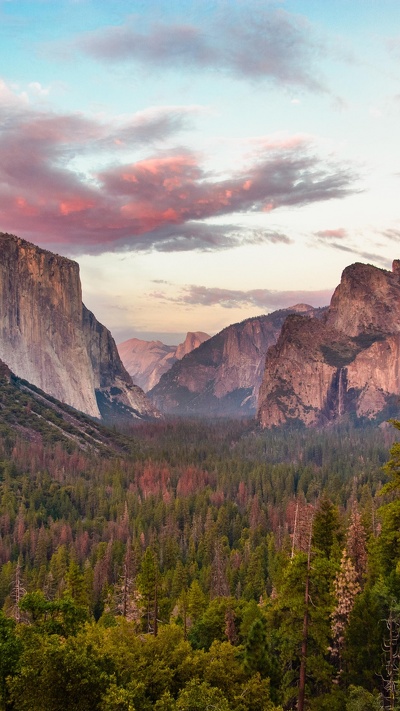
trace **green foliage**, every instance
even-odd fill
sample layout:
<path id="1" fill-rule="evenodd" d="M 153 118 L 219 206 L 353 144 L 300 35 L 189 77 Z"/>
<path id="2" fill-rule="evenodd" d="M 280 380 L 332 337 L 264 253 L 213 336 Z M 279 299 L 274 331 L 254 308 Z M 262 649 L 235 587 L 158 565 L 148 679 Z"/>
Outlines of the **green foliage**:
<path id="1" fill-rule="evenodd" d="M 383 641 L 385 634 L 385 619 L 388 613 L 388 603 L 387 592 L 380 583 L 372 587 L 367 586 L 363 592 L 356 598 L 345 636 L 345 646 L 343 654 L 344 666 L 344 678 L 347 684 L 363 687 L 370 692 L 376 688 L 377 675 L 384 677 Z"/>
<path id="2" fill-rule="evenodd" d="M 35 591 L 24 595 L 19 605 L 21 610 L 26 616 L 32 625 L 40 630 L 43 634 L 57 634 L 65 637 L 76 634 L 86 620 L 88 619 L 87 608 L 76 604 L 74 600 L 67 594 L 61 599 L 54 601 L 47 601 L 42 591 Z"/>
<path id="3" fill-rule="evenodd" d="M 66 711 L 86 711 L 90 708 L 94 711 L 99 708 L 103 695 L 110 684 L 112 671 L 106 657 L 88 645 L 83 634 L 78 637 L 72 637 L 65 641 L 57 636 L 29 636 L 29 644 L 26 644 L 20 659 L 20 669 L 9 683 L 10 698 L 15 711 L 57 711 L 62 708 Z"/>
<path id="4" fill-rule="evenodd" d="M 14 620 L 7 618 L 1 610 L 0 612 L 0 700 L 1 708 L 6 708 L 8 704 L 7 678 L 15 675 L 22 650 L 22 645 L 15 633 L 15 624 Z"/>
<path id="5" fill-rule="evenodd" d="M 192 679 L 180 693 L 177 700 L 176 707 L 177 711 L 231 711 L 226 699 L 220 690 L 212 687 L 206 682 L 200 682 Z"/>
<path id="6" fill-rule="evenodd" d="M 297 694 L 306 607 L 309 620 L 307 663 L 307 692 L 311 697 L 327 692 L 332 681 L 333 668 L 330 662 L 328 650 L 331 642 L 330 617 L 333 608 L 332 583 L 335 569 L 331 561 L 324 556 L 316 555 L 312 558 L 309 574 L 309 604 L 305 599 L 305 589 L 307 573 L 307 554 L 299 553 L 288 562 L 282 584 L 278 594 L 275 614 L 279 617 L 279 628 L 278 636 L 279 642 L 282 680 L 281 689 L 282 697 L 285 704 L 293 704 Z"/>
<path id="7" fill-rule="evenodd" d="M 306 702 L 312 711 L 342 711 L 352 699 L 349 684 L 363 689 L 353 703 L 368 703 L 384 690 L 385 662 L 381 650 L 386 638 L 385 618 L 400 604 L 400 517 L 396 486 L 392 486 L 376 521 L 376 493 L 382 482 L 381 468 L 392 440 L 389 430 L 354 430 L 350 425 L 324 433 L 304 430 L 257 432 L 249 422 L 212 423 L 167 421 L 160 423 L 143 423 L 121 436 L 116 432 L 111 436 L 135 456 L 107 458 L 56 442 L 49 447 L 39 439 L 25 443 L 11 430 L 0 434 L 0 601 L 5 613 L 0 619 L 0 697 L 7 711 L 29 710 L 158 711 L 213 707 L 233 711 L 272 711 L 279 702 L 288 710 L 296 706 L 306 604 L 307 555 L 303 552 L 310 535 L 298 535 L 292 558 L 293 514 L 299 501 L 314 512 L 308 607 Z M 332 614 L 336 604 L 333 585 L 349 523 L 349 501 L 356 496 L 361 516 L 368 524 L 368 567 L 346 628 L 341 675 L 330 654 Z M 129 618 L 121 615 L 121 589 L 129 596 Z M 398 474 L 394 448 L 388 471 Z M 50 407 L 46 421 L 53 426 L 57 419 Z M 13 407 L 26 406 L 19 399 Z"/>
<path id="8" fill-rule="evenodd" d="M 245 666 L 252 674 L 257 672 L 262 676 L 269 676 L 268 672 L 269 664 L 269 657 L 267 647 L 267 625 L 265 619 L 260 618 L 254 621 L 250 629 L 245 643 L 244 652 L 244 660 Z"/>
<path id="9" fill-rule="evenodd" d="M 313 527 L 312 543 L 325 557 L 330 558 L 338 549 L 339 544 L 342 540 L 341 532 L 340 519 L 338 508 L 324 495 L 319 502 L 314 518 Z"/>
<path id="10" fill-rule="evenodd" d="M 346 711 L 383 711 L 383 706 L 382 699 L 378 696 L 369 692 L 361 686 L 355 686 L 353 685 L 349 687 L 348 698 L 346 704 Z"/>

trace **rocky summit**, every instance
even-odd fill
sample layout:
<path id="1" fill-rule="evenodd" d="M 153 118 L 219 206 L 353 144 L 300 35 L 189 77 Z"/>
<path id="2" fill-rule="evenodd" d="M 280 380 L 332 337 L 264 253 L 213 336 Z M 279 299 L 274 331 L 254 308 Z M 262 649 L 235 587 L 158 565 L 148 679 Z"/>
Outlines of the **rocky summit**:
<path id="1" fill-rule="evenodd" d="M 302 304 L 291 308 L 248 319 L 240 323 L 229 326 L 202 344 L 173 365 L 171 369 L 161 377 L 160 382 L 148 393 L 156 405 L 164 412 L 180 415 L 209 416 L 253 416 L 256 412 L 257 397 L 264 370 L 265 356 L 268 347 L 276 342 L 283 323 L 290 313 L 305 313 L 312 317 L 322 314 L 321 310 Z"/>
<path id="2" fill-rule="evenodd" d="M 353 264 L 344 270 L 340 284 L 335 290 L 329 308 L 320 320 L 298 315 L 291 316 L 285 321 L 277 343 L 268 350 L 263 381 L 259 392 L 258 419 L 264 428 L 297 422 L 313 426 L 321 426 L 349 415 L 359 418 L 373 419 L 399 415 L 400 403 L 400 260 L 394 260 L 392 272 L 361 263 Z"/>
<path id="3" fill-rule="evenodd" d="M 42 249 L 13 235 L 0 233 L 0 358 L 19 377 L 26 380 L 55 398 L 93 417 L 107 419 L 152 417 L 158 414 L 139 387 L 135 386 L 121 361 L 115 343 L 110 333 L 83 304 L 78 263 Z"/>
<path id="4" fill-rule="evenodd" d="M 170 369 L 177 360 L 179 360 L 211 337 L 207 333 L 197 331 L 187 333 L 184 342 L 178 345 L 167 345 L 158 340 L 148 341 L 136 338 L 132 338 L 118 345 L 119 354 L 124 365 L 134 381 L 146 392 L 153 388 L 159 381 L 162 375 Z"/>

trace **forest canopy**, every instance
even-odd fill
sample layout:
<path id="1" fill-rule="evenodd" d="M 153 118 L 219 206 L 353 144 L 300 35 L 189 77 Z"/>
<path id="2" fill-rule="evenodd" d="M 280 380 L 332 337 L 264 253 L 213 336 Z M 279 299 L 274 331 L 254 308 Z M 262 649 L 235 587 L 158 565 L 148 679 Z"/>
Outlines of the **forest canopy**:
<path id="1" fill-rule="evenodd" d="M 170 421 L 141 424 L 119 436 L 128 439 L 130 453 L 83 451 L 60 442 L 27 441 L 9 430 L 0 441 L 0 694 L 2 709 L 79 710 L 215 709 L 241 711 L 278 708 L 395 709 L 398 703 L 398 665 L 400 618 L 400 552 L 399 443 L 394 441 L 398 426 L 356 428 L 350 424 L 322 432 L 300 429 L 259 432 L 251 422 Z"/>

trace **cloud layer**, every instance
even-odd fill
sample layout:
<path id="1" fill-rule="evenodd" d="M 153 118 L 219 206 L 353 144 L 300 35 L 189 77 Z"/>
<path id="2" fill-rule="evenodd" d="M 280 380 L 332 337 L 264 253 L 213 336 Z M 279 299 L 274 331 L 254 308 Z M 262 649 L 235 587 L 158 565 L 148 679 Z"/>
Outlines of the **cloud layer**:
<path id="1" fill-rule="evenodd" d="M 258 289 L 245 291 L 206 287 L 202 286 L 191 285 L 184 288 L 176 300 L 178 303 L 190 305 L 213 306 L 219 305 L 225 308 L 236 308 L 252 306 L 267 311 L 291 307 L 299 303 L 305 303 L 315 307 L 328 305 L 334 289 L 314 291 L 297 290 L 289 291 L 279 291 L 264 289 Z"/>
<path id="2" fill-rule="evenodd" d="M 232 7 L 209 19 L 205 30 L 200 25 L 169 22 L 168 24 L 159 22 L 143 27 L 138 24 L 138 17 L 120 26 L 112 26 L 81 36 L 74 44 L 82 51 L 102 62 L 139 62 L 147 67 L 152 66 L 174 69 L 191 69 L 211 70 L 248 80 L 271 80 L 289 87 L 300 87 L 315 91 L 325 90 L 318 76 L 315 60 L 322 48 L 312 38 L 311 28 L 304 18 L 281 10 Z"/>
<path id="3" fill-rule="evenodd" d="M 0 110 L 0 205 L 1 231 L 16 232 L 28 239 L 54 247 L 65 244 L 71 253 L 96 253 L 109 250 L 219 250 L 244 243 L 279 242 L 288 244 L 291 240 L 287 235 L 267 228 L 263 230 L 243 229 L 238 222 L 238 215 L 259 212 L 268 213 L 280 207 L 302 206 L 326 200 L 345 197 L 354 190 L 354 176 L 348 166 L 327 163 L 317 152 L 310 139 L 298 136 L 260 141 L 258 154 L 227 178 L 205 170 L 199 155 L 182 148 L 164 148 L 164 141 L 171 143 L 186 126 L 191 115 L 200 111 L 199 107 L 167 107 L 108 122 L 86 117 L 80 114 L 58 114 L 32 111 L 22 99 Z M 235 214 L 236 224 L 212 225 L 207 220 Z M 142 160 L 126 160 L 145 148 L 147 152 L 153 145 L 153 154 Z"/>

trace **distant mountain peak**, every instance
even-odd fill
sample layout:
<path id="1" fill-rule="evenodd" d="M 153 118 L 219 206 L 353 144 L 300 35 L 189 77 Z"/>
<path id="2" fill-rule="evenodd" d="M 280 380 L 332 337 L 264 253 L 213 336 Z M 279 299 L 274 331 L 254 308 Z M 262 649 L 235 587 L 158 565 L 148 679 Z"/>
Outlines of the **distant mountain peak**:
<path id="1" fill-rule="evenodd" d="M 314 309 L 311 305 L 303 303 L 298 303 L 298 304 L 291 306 L 290 309 L 291 310 L 295 312 L 300 313 L 312 312 Z"/>
<path id="2" fill-rule="evenodd" d="M 129 339 L 118 345 L 118 350 L 123 363 L 135 382 L 146 392 L 154 387 L 159 381 L 162 375 L 168 371 L 176 361 L 181 359 L 208 339 L 209 335 L 200 331 L 186 333 L 185 341 L 177 346 L 164 344 L 160 341 L 148 341 L 135 338 Z"/>
<path id="3" fill-rule="evenodd" d="M 251 416 L 255 414 L 258 392 L 264 371 L 265 357 L 268 347 L 277 341 L 283 322 L 290 313 L 295 313 L 296 309 L 284 309 L 266 315 L 249 318 L 239 323 L 230 325 L 188 354 L 161 377 L 160 381 L 148 394 L 162 411 L 179 415 L 212 416 Z M 309 306 L 311 315 L 318 311 Z"/>

